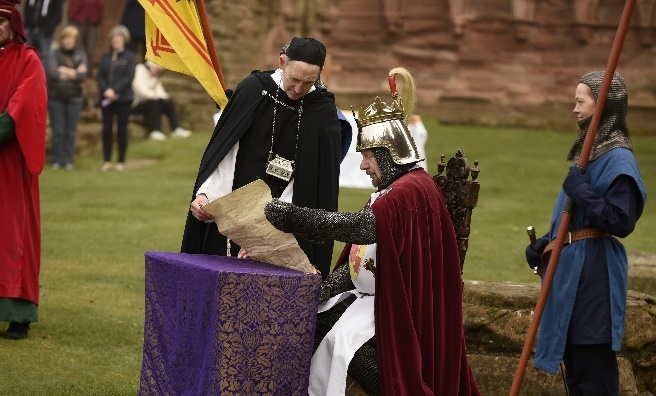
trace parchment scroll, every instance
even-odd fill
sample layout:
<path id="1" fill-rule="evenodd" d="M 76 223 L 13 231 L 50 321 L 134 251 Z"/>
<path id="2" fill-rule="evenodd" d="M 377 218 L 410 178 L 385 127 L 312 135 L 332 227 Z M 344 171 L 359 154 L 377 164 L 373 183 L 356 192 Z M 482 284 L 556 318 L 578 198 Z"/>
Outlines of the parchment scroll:
<path id="1" fill-rule="evenodd" d="M 220 232 L 246 250 L 252 259 L 312 274 L 317 273 L 316 269 L 312 265 L 292 234 L 282 232 L 271 225 L 264 213 L 264 206 L 272 200 L 270 189 L 264 181 L 257 180 L 241 188 L 204 206 L 203 209 L 212 216 L 217 225 Z"/>

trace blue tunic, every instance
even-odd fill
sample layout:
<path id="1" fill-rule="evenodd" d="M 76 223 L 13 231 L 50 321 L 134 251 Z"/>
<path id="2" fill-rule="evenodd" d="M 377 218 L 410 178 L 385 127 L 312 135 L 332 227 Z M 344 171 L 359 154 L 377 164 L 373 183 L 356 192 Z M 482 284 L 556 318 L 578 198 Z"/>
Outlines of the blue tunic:
<path id="1" fill-rule="evenodd" d="M 542 317 L 535 354 L 535 367 L 553 373 L 557 371 L 567 343 L 583 344 L 610 343 L 613 350 L 619 350 L 621 345 L 628 287 L 628 262 L 624 246 L 614 237 L 581 240 L 564 246 Z M 616 148 L 588 164 L 587 172 L 590 176 L 590 185 L 583 185 L 572 194 L 574 205 L 569 231 L 592 227 L 598 227 L 616 236 L 625 237 L 632 231 L 643 210 L 646 194 L 633 153 L 626 148 Z M 561 190 L 554 206 L 549 235 L 549 240 L 556 237 L 567 195 Z M 587 327 L 585 322 L 589 320 L 606 322 L 600 327 L 594 323 Z"/>

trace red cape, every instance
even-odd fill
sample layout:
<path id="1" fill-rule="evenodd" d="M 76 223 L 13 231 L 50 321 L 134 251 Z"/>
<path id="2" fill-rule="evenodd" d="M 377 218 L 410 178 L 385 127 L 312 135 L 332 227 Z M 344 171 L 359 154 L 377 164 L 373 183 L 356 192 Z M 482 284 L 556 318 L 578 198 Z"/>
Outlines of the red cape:
<path id="1" fill-rule="evenodd" d="M 442 196 L 434 181 L 424 169 L 416 169 L 393 182 L 389 189 L 371 206 L 376 219 L 377 243 L 375 314 L 376 347 L 382 395 L 480 395 L 479 390 L 467 359 L 464 336 L 462 305 L 462 285 L 458 250 L 454 229 Z M 348 253 L 351 245 L 347 245 L 344 252 Z"/>
<path id="2" fill-rule="evenodd" d="M 0 297 L 21 298 L 38 304 L 38 280 L 41 248 L 39 192 L 38 177 L 43 168 L 45 160 L 45 141 L 47 106 L 47 98 L 45 74 L 37 53 L 33 48 L 11 42 L 1 50 L 0 63 L 0 84 L 2 95 L 0 99 L 0 113 L 8 112 L 14 121 L 16 137 L 0 147 L 0 167 L 2 174 L 0 178 L 0 276 Z"/>

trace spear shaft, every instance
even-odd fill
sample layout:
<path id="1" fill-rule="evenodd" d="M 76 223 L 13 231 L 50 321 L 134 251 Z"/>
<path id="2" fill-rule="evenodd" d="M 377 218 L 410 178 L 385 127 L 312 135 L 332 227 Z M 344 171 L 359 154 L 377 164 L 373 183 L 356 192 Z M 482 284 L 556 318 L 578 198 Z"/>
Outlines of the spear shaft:
<path id="1" fill-rule="evenodd" d="M 552 252 L 544 278 L 522 353 L 510 392 L 510 396 L 517 396 L 520 390 L 526 368 L 549 292 L 572 216 L 571 212 L 573 204 L 569 196 L 566 201 Z M 600 120 L 626 35 L 635 4 L 635 0 L 626 0 L 618 28 L 605 71 L 596 104 L 595 111 L 585 138 L 577 166 L 580 172 L 584 174 L 596 135 Z"/>

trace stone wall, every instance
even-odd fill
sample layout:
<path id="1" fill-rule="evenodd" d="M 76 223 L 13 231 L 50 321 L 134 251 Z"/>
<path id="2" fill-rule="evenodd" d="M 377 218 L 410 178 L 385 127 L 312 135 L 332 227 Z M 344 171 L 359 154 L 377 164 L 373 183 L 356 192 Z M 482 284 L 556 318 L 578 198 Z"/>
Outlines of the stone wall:
<path id="1" fill-rule="evenodd" d="M 540 289 L 538 283 L 521 283 L 465 281 L 464 288 L 465 333 L 469 358 L 483 395 L 499 395 L 508 394 L 512 385 Z M 617 354 L 620 370 L 620 395 L 656 395 L 656 297 L 640 292 L 646 289 L 653 290 L 656 286 L 656 256 L 639 254 L 630 256 L 630 287 L 622 350 Z M 562 374 L 553 375 L 534 369 L 532 355 L 528 363 L 520 395 L 565 395 Z"/>
<path id="2" fill-rule="evenodd" d="M 317 37 L 327 45 L 329 57 L 323 77 L 342 107 L 368 105 L 376 94 L 386 95 L 386 73 L 392 67 L 405 66 L 415 75 L 418 86 L 418 111 L 438 115 L 444 122 L 539 126 L 571 127 L 574 88 L 581 73 L 593 69 L 605 69 L 624 1 L 556 0 L 362 0 L 357 2 L 341 0 L 283 0 L 273 1 L 251 0 L 240 2 L 219 0 L 208 3 L 208 8 L 227 85 L 234 87 L 251 69 L 275 68 L 279 48 L 293 35 Z M 656 114 L 656 0 L 643 0 L 637 2 L 618 68 L 628 82 L 631 106 L 640 110 L 629 112 L 631 130 L 652 132 Z"/>
<path id="3" fill-rule="evenodd" d="M 572 113 L 574 89 L 580 75 L 588 70 L 605 68 L 624 4 L 624 0 L 361 0 L 356 2 L 343 0 L 214 0 L 205 2 L 219 57 L 227 85 L 232 88 L 251 71 L 276 68 L 279 48 L 293 36 L 315 36 L 328 46 L 328 57 L 322 78 L 335 93 L 340 107 L 369 105 L 375 95 L 387 96 L 386 75 L 390 67 L 401 66 L 408 68 L 417 79 L 418 112 L 437 116 L 445 123 L 497 125 L 510 125 L 575 129 Z M 629 124 L 632 133 L 653 133 L 656 122 L 656 0 L 637 0 L 618 68 L 625 78 L 629 88 Z M 172 73 L 170 92 L 186 100 L 190 96 L 195 98 L 180 110 L 183 125 L 194 128 L 199 116 L 209 120 L 215 109 L 199 84 Z M 106 1 L 106 10 L 94 59 L 107 49 L 106 32 L 119 21 L 125 0 Z"/>

